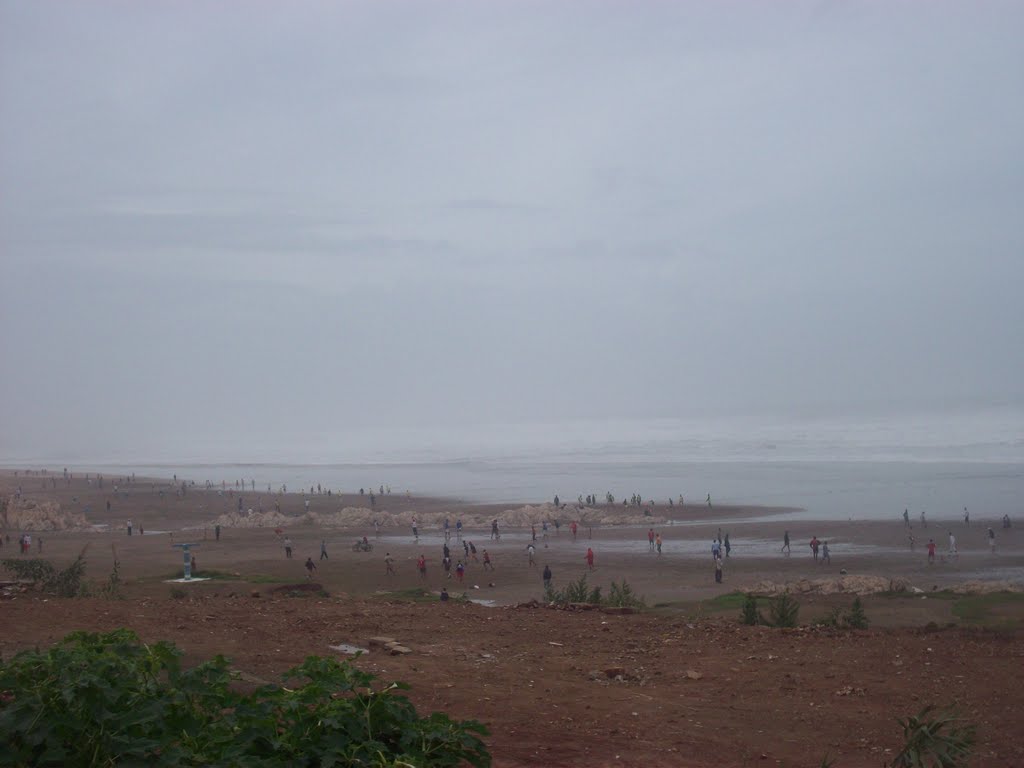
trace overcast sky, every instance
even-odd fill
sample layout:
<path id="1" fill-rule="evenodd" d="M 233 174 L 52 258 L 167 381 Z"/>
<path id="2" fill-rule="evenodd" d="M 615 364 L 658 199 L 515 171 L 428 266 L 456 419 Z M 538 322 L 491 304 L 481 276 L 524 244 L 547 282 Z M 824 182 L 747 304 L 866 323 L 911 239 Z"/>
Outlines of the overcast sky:
<path id="1" fill-rule="evenodd" d="M 1024 405 L 1024 4 L 1017 2 L 504 2 L 0 2 L 0 457 L 100 455 L 205 439 L 272 442 L 278 434 L 414 425 L 464 428 L 496 422 L 765 415 L 778 419 Z"/>

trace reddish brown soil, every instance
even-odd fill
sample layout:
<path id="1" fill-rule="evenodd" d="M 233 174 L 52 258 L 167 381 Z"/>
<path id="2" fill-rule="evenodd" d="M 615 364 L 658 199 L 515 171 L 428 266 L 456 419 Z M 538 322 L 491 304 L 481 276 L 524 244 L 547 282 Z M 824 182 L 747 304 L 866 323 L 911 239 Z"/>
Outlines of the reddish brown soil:
<path id="1" fill-rule="evenodd" d="M 5 658 L 18 649 L 49 644 L 71 630 L 131 627 L 146 640 L 174 638 L 194 662 L 222 652 L 232 658 L 236 669 L 270 681 L 309 654 L 331 654 L 326 646 L 343 642 L 364 646 L 369 636 L 385 634 L 396 638 L 415 652 L 400 658 L 373 651 L 355 663 L 386 678 L 411 683 L 411 697 L 422 711 L 441 710 L 482 721 L 492 730 L 488 742 L 499 766 L 629 765 L 633 766 L 816 765 L 827 751 L 837 757 L 836 766 L 879 766 L 901 742 L 896 717 L 916 712 L 926 704 L 955 705 L 979 727 L 980 746 L 971 766 L 1024 766 L 1021 737 L 1023 634 L 962 629 L 837 631 L 748 628 L 726 619 L 693 621 L 665 616 L 568 612 L 539 608 L 487 608 L 470 604 L 278 597 L 262 596 L 60 600 L 28 595 L 0 604 L 5 617 L 0 649 Z"/>

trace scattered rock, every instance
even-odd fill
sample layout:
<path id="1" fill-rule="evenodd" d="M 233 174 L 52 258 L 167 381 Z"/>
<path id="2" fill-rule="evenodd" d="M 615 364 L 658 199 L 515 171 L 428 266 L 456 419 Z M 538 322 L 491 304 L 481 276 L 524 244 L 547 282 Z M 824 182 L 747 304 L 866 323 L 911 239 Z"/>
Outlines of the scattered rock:
<path id="1" fill-rule="evenodd" d="M 688 670 L 684 673 L 688 679 L 694 680 L 698 680 L 702 679 L 703 675 L 702 673 L 692 670 Z"/>
<path id="2" fill-rule="evenodd" d="M 368 638 L 367 643 L 370 648 L 379 647 L 386 647 L 390 645 L 398 643 L 395 638 L 383 636 L 375 636 Z"/>
<path id="3" fill-rule="evenodd" d="M 394 645 L 389 648 L 389 652 L 391 656 L 400 655 L 404 655 L 412 653 L 412 651 L 410 648 L 400 645 Z"/>
<path id="4" fill-rule="evenodd" d="M 613 679 L 617 677 L 624 677 L 627 671 L 622 667 L 617 666 L 615 667 L 611 667 L 604 670 L 603 673 L 607 678 Z"/>

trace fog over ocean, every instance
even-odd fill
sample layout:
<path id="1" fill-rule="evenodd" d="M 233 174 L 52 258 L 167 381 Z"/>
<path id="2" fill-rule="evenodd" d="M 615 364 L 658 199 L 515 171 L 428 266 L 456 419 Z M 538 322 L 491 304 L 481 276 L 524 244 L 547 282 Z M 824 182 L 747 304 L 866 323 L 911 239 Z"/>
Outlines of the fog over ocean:
<path id="1" fill-rule="evenodd" d="M 80 471 L 185 477 L 198 483 L 255 479 L 260 492 L 286 484 L 292 491 L 317 484 L 350 492 L 390 485 L 394 494 L 384 505 L 401 505 L 403 491 L 491 502 L 540 502 L 559 494 L 562 500 L 611 491 L 618 501 L 637 492 L 662 504 L 682 493 L 688 504 L 703 504 L 708 492 L 717 503 L 800 507 L 805 516 L 827 518 L 897 518 L 907 507 L 915 517 L 924 509 L 930 519 L 959 518 L 965 505 L 977 521 L 1024 513 L 1024 414 L 1006 408 L 980 412 L 851 421 L 692 420 L 578 421 L 567 424 L 528 424 L 465 428 L 359 430 L 348 433 L 218 438 L 107 453 L 0 458 L 3 466 L 70 466 Z"/>

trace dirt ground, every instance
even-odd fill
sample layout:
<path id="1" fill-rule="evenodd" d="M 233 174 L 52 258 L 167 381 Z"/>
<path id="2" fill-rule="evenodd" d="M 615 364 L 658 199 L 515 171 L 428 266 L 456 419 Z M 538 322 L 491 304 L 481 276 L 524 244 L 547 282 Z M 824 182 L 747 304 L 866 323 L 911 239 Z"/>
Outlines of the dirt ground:
<path id="1" fill-rule="evenodd" d="M 82 511 L 107 532 L 44 532 L 42 557 L 66 564 L 87 544 L 88 576 L 96 582 L 107 579 L 116 553 L 125 598 L 60 600 L 29 592 L 0 602 L 0 654 L 48 644 L 75 629 L 133 628 L 146 640 L 173 639 L 194 662 L 222 652 L 250 677 L 271 680 L 309 654 L 332 654 L 329 644 L 348 643 L 365 648 L 369 636 L 387 634 L 413 649 L 411 655 L 394 657 L 374 649 L 354 662 L 384 677 L 406 681 L 418 707 L 482 721 L 490 728 L 489 744 L 498 766 L 653 765 L 818 765 L 828 751 L 840 766 L 881 766 L 901 742 L 896 718 L 915 713 L 926 704 L 954 705 L 980 729 L 974 766 L 1023 766 L 1020 719 L 1024 701 L 1020 684 L 1024 644 L 1021 603 L 968 604 L 931 591 L 970 579 L 1020 579 L 1024 557 L 1012 533 L 999 530 L 996 556 L 985 551 L 985 520 L 957 529 L 960 557 L 928 566 L 921 544 L 911 554 L 899 523 L 762 522 L 745 510 L 719 510 L 728 530 L 735 544 L 723 585 L 715 585 L 707 545 L 716 533 L 714 523 L 658 527 L 664 538 L 663 555 L 648 551 L 645 528 L 581 529 L 575 542 L 566 528 L 537 543 L 539 565 L 531 569 L 525 554 L 529 530 L 509 530 L 492 544 L 486 529 L 466 532 L 478 546 L 490 549 L 497 569 L 491 574 L 471 560 L 464 589 L 470 598 L 497 602 L 495 607 L 433 598 L 442 584 L 460 594 L 440 569 L 441 531 L 426 531 L 417 544 L 406 530 L 360 531 L 289 529 L 296 557 L 285 559 L 280 536 L 267 529 L 225 529 L 219 542 L 201 524 L 219 514 L 224 498 L 197 492 L 179 498 L 160 483 L 137 482 L 125 496 L 76 481 L 69 486 L 41 489 L 40 479 L 6 476 L 0 484 Z M 840 569 L 907 579 L 926 594 L 865 598 L 872 629 L 861 631 L 743 627 L 729 593 L 749 583 L 837 575 Z M 634 616 L 513 606 L 541 595 L 539 569 L 549 562 L 560 585 L 584 572 L 587 546 L 597 553 L 593 584 L 624 578 L 647 598 L 648 609 Z M 215 579 L 181 586 L 164 582 L 180 574 L 181 554 L 170 543 L 195 540 L 198 571 Z M 318 563 L 315 579 L 330 596 L 290 597 L 274 588 L 305 581 L 305 557 Z M 802 621 L 850 603 L 846 596 L 801 597 Z M 815 565 L 804 549 L 811 534 L 836 541 L 830 565 Z M 417 511 L 470 508 L 448 500 L 407 499 Z M 795 553 L 788 558 L 775 551 L 783 529 L 790 528 Z M 353 553 L 350 542 L 364 533 L 375 546 L 371 553 Z M 430 559 L 425 583 L 416 573 L 412 560 L 422 551 Z M 301 512 L 301 497 L 282 496 L 282 511 Z M 384 574 L 385 550 L 399 562 L 395 577 Z M 147 535 L 126 536 L 125 520 L 144 526 Z M 679 518 L 705 521 L 707 510 L 693 509 Z M 4 544 L 0 557 L 18 557 L 13 545 Z M 329 559 L 318 560 L 321 540 L 327 543 Z"/>

